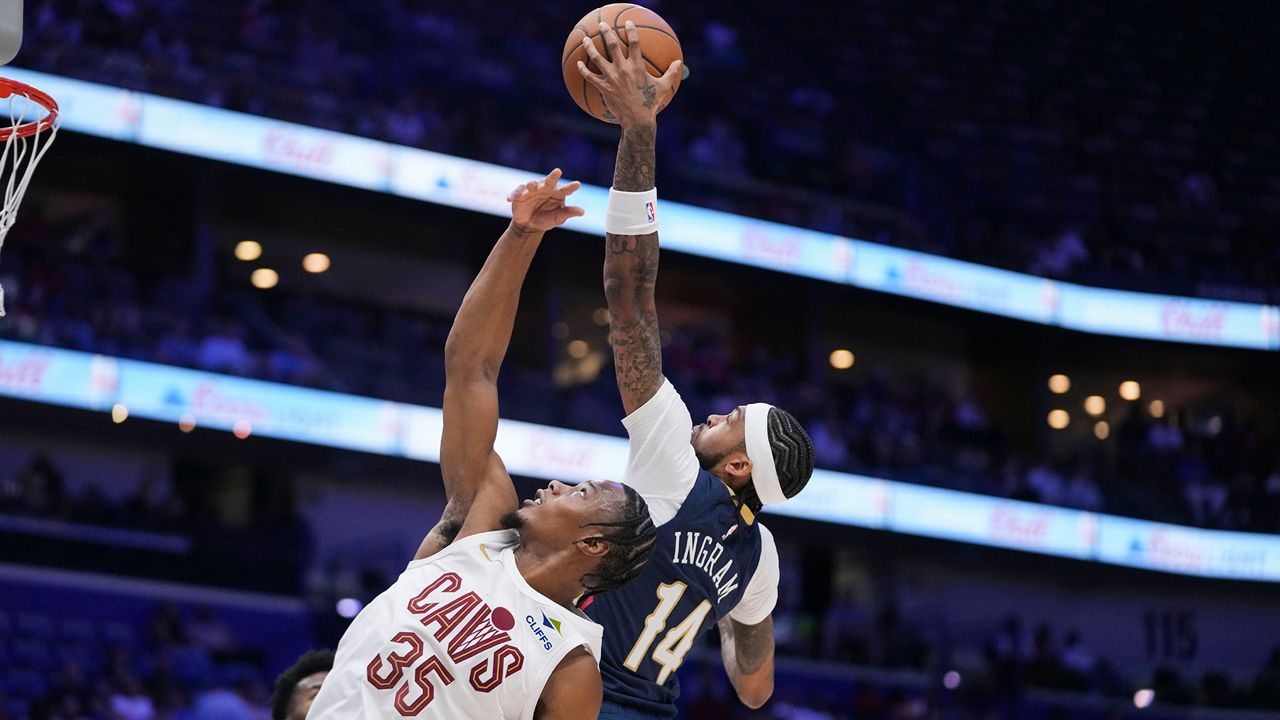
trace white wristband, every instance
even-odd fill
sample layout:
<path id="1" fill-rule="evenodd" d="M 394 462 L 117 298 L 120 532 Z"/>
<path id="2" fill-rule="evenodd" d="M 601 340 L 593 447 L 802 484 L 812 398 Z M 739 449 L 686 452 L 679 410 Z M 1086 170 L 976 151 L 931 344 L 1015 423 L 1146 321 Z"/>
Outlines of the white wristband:
<path id="1" fill-rule="evenodd" d="M 656 188 L 642 192 L 633 192 L 621 191 L 611 188 L 610 192 L 605 221 L 605 229 L 607 233 L 618 235 L 642 235 L 658 231 L 657 210 L 657 193 Z"/>

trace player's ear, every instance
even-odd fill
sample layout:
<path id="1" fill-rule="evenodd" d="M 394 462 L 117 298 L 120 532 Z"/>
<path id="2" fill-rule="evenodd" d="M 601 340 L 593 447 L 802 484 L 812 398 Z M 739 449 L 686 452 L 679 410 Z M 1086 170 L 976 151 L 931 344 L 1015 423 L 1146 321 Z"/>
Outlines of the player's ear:
<path id="1" fill-rule="evenodd" d="M 602 557 L 607 554 L 612 545 L 609 541 L 598 538 L 587 538 L 576 541 L 575 543 L 580 552 L 588 556 L 598 558 Z"/>
<path id="2" fill-rule="evenodd" d="M 725 473 L 736 479 L 749 479 L 752 471 L 752 463 L 744 452 L 737 452 L 725 460 L 724 469 Z"/>

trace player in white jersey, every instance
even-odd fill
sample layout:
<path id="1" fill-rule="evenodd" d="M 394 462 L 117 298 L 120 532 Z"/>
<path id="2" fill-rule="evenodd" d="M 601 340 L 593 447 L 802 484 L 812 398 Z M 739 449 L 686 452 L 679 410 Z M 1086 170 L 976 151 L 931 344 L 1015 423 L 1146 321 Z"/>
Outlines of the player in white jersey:
<path id="1" fill-rule="evenodd" d="M 595 719 L 600 709 L 602 689 L 598 665 L 602 629 L 575 609 L 574 599 L 617 588 L 640 572 L 653 550 L 655 532 L 647 505 L 635 491 L 613 482 L 591 481 L 572 488 L 556 481 L 518 508 L 513 484 L 493 446 L 499 417 L 496 378 L 510 341 L 521 285 L 544 232 L 583 212 L 564 203 L 579 184 L 558 185 L 558 168 L 540 182 L 529 182 L 511 194 L 512 222 L 495 246 L 460 307 L 446 345 L 446 383 L 440 465 L 448 501 L 444 514 L 400 577 L 357 616 L 338 645 L 334 666 L 312 704 L 308 720 L 358 720 L 497 718 Z"/>

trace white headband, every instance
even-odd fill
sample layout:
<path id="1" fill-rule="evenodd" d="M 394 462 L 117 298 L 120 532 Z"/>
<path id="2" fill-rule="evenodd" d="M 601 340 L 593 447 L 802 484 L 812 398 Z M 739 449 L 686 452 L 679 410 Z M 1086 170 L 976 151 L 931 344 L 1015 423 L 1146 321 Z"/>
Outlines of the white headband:
<path id="1" fill-rule="evenodd" d="M 745 406 L 745 442 L 747 455 L 752 464 L 752 477 L 758 498 L 764 506 L 785 502 L 787 498 L 781 489 L 769 440 L 767 418 L 772 406 L 766 403 L 754 403 Z"/>

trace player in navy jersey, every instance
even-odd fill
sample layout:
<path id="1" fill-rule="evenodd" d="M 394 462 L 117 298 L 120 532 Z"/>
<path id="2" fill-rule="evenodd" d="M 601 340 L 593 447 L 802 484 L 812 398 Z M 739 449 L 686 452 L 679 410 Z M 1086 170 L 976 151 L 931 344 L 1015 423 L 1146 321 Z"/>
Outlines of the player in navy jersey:
<path id="1" fill-rule="evenodd" d="M 623 47 L 615 30 L 602 23 L 609 60 L 584 41 L 596 71 L 579 62 L 584 79 L 598 89 L 622 131 L 606 223 L 605 289 L 610 313 L 610 338 L 631 446 L 625 481 L 645 498 L 658 528 L 657 546 L 648 567 L 629 587 L 596 596 L 582 605 L 588 616 L 605 627 L 601 668 L 605 698 L 600 717 L 613 720 L 673 716 L 679 689 L 675 673 L 701 633 L 718 624 L 726 672 L 741 701 L 755 709 L 773 694 L 773 610 L 777 600 L 778 554 L 771 535 L 755 518 L 761 507 L 791 498 L 806 485 L 813 469 L 813 446 L 804 430 L 791 414 L 763 403 L 740 406 L 696 426 L 679 394 L 663 376 L 654 292 L 658 265 L 658 210 L 655 183 L 656 115 L 668 101 L 678 62 L 660 78 L 651 77 L 639 52 L 639 36 L 631 22 L 626 24 L 627 47 Z"/>

